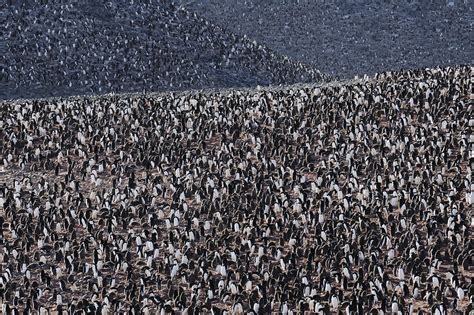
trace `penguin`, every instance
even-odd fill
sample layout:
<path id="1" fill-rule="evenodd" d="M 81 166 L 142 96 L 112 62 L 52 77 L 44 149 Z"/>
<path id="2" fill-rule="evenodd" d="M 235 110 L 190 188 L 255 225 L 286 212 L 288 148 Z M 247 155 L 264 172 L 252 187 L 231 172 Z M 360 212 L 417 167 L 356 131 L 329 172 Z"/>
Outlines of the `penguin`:
<path id="1" fill-rule="evenodd" d="M 469 238 L 469 209 L 464 193 L 470 182 L 465 158 L 469 139 L 464 133 L 469 124 L 467 103 L 470 67 L 457 66 L 445 68 L 410 70 L 381 74 L 382 79 L 297 88 L 292 86 L 266 90 L 102 96 L 7 101 L 2 104 L 4 133 L 0 135 L 3 164 L 0 174 L 0 233 L 2 243 L 0 290 L 5 309 L 33 308 L 39 313 L 62 311 L 149 313 L 154 312 L 264 313 L 279 312 L 287 314 L 304 311 L 370 313 L 416 311 L 414 305 L 423 299 L 440 314 L 452 307 L 461 308 L 473 299 L 471 286 L 465 275 L 469 272 L 472 242 Z M 20 159 L 28 173 L 20 171 Z"/>

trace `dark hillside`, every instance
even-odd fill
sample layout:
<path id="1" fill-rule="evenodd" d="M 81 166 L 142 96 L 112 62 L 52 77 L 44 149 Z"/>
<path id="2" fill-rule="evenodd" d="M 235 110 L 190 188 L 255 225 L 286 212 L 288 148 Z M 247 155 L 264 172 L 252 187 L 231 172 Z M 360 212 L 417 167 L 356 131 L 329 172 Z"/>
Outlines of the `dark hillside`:
<path id="1" fill-rule="evenodd" d="M 245 34 L 254 39 L 283 54 L 302 62 L 312 64 L 323 73 L 345 77 L 402 69 L 472 63 L 473 59 L 472 34 L 472 23 L 474 19 L 472 1 L 454 0 L 412 0 L 408 1 L 378 0 L 329 0 L 201 0 L 197 1 L 177 0 L 177 2 L 220 25 L 224 25 L 237 34 Z M 451 1 L 453 5 L 447 5 Z"/>
<path id="2" fill-rule="evenodd" d="M 139 2 L 127 1 L 117 1 L 98 4 L 94 1 L 71 1 L 66 4 L 51 4 L 43 5 L 28 3 L 22 6 L 2 4 L 0 11 L 0 98 L 35 97 L 113 92 L 157 91 L 204 88 L 237 87 L 315 81 L 320 79 L 319 71 L 293 62 L 246 38 L 237 36 L 183 9 L 162 1 Z"/>

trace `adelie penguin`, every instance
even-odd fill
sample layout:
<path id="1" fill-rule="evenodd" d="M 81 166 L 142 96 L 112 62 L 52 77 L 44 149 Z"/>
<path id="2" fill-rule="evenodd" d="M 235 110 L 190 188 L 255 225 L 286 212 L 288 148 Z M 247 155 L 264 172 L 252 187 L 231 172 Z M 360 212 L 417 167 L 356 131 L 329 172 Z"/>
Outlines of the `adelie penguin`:
<path id="1" fill-rule="evenodd" d="M 1 155 L 8 163 L 0 173 L 0 220 L 2 247 L 0 284 L 5 314 L 33 309 L 41 314 L 55 311 L 109 313 L 182 313 L 258 313 L 339 312 L 380 314 L 384 312 L 468 312 L 474 295 L 469 275 L 472 250 L 470 212 L 465 190 L 470 186 L 471 166 L 466 159 L 469 117 L 468 90 L 472 68 L 465 66 L 404 71 L 380 74 L 382 80 L 322 86 L 288 87 L 275 90 L 223 93 L 106 96 L 10 102 L 2 103 Z M 29 171 L 26 177 L 8 176 L 21 170 L 20 160 Z M 25 146 L 14 145 L 28 136 L 33 138 Z"/>

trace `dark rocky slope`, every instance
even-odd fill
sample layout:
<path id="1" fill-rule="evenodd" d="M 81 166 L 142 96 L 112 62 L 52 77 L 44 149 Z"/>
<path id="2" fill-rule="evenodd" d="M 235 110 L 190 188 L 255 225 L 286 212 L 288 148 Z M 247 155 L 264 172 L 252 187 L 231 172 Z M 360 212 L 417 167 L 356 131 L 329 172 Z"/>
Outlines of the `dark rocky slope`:
<path id="1" fill-rule="evenodd" d="M 32 1 L 18 5 L 0 4 L 0 98 L 23 97 L 37 97 L 112 92 L 151 91 L 250 86 L 317 81 L 322 78 L 315 69 L 296 63 L 247 38 L 235 35 L 220 27 L 168 2 L 154 0 L 146 2 L 121 0 L 100 4 L 96 1 L 80 0 L 58 4 L 51 1 L 46 6 Z"/>
<path id="2" fill-rule="evenodd" d="M 363 1 L 359 0 L 230 0 L 177 0 L 177 2 L 238 34 L 244 34 L 291 58 L 313 65 L 323 73 L 348 78 L 356 75 L 371 74 L 382 71 L 472 63 L 473 59 L 473 50 L 472 41 L 474 14 L 471 1 L 455 0 L 412 0 L 408 1 L 380 0 Z M 453 6 L 446 5 L 453 1 Z"/>

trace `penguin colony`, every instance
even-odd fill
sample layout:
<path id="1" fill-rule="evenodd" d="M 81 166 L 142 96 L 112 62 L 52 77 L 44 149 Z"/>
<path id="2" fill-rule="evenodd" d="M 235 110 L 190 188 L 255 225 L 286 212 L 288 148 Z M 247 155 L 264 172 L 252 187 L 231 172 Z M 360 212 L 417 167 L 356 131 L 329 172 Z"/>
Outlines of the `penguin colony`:
<path id="1" fill-rule="evenodd" d="M 470 314 L 474 297 L 472 217 L 473 190 L 472 171 L 474 164 L 472 66 L 459 66 L 385 73 L 349 84 L 328 84 L 264 90 L 134 96 L 109 96 L 15 101 L 0 103 L 0 237 L 0 294 L 3 314 L 271 314 Z"/>
<path id="2" fill-rule="evenodd" d="M 35 1 L 20 1 L 16 4 L 0 3 L 0 42 L 4 43 L 3 50 L 0 44 L 0 99 L 14 98 L 62 96 L 106 93 L 111 92 L 133 92 L 232 87 L 249 87 L 259 85 L 274 85 L 321 81 L 323 77 L 319 72 L 311 67 L 292 61 L 245 37 L 237 36 L 185 9 L 174 5 L 170 1 L 158 0 L 136 1 L 129 0 L 99 1 L 86 0 L 72 1 Z"/>

